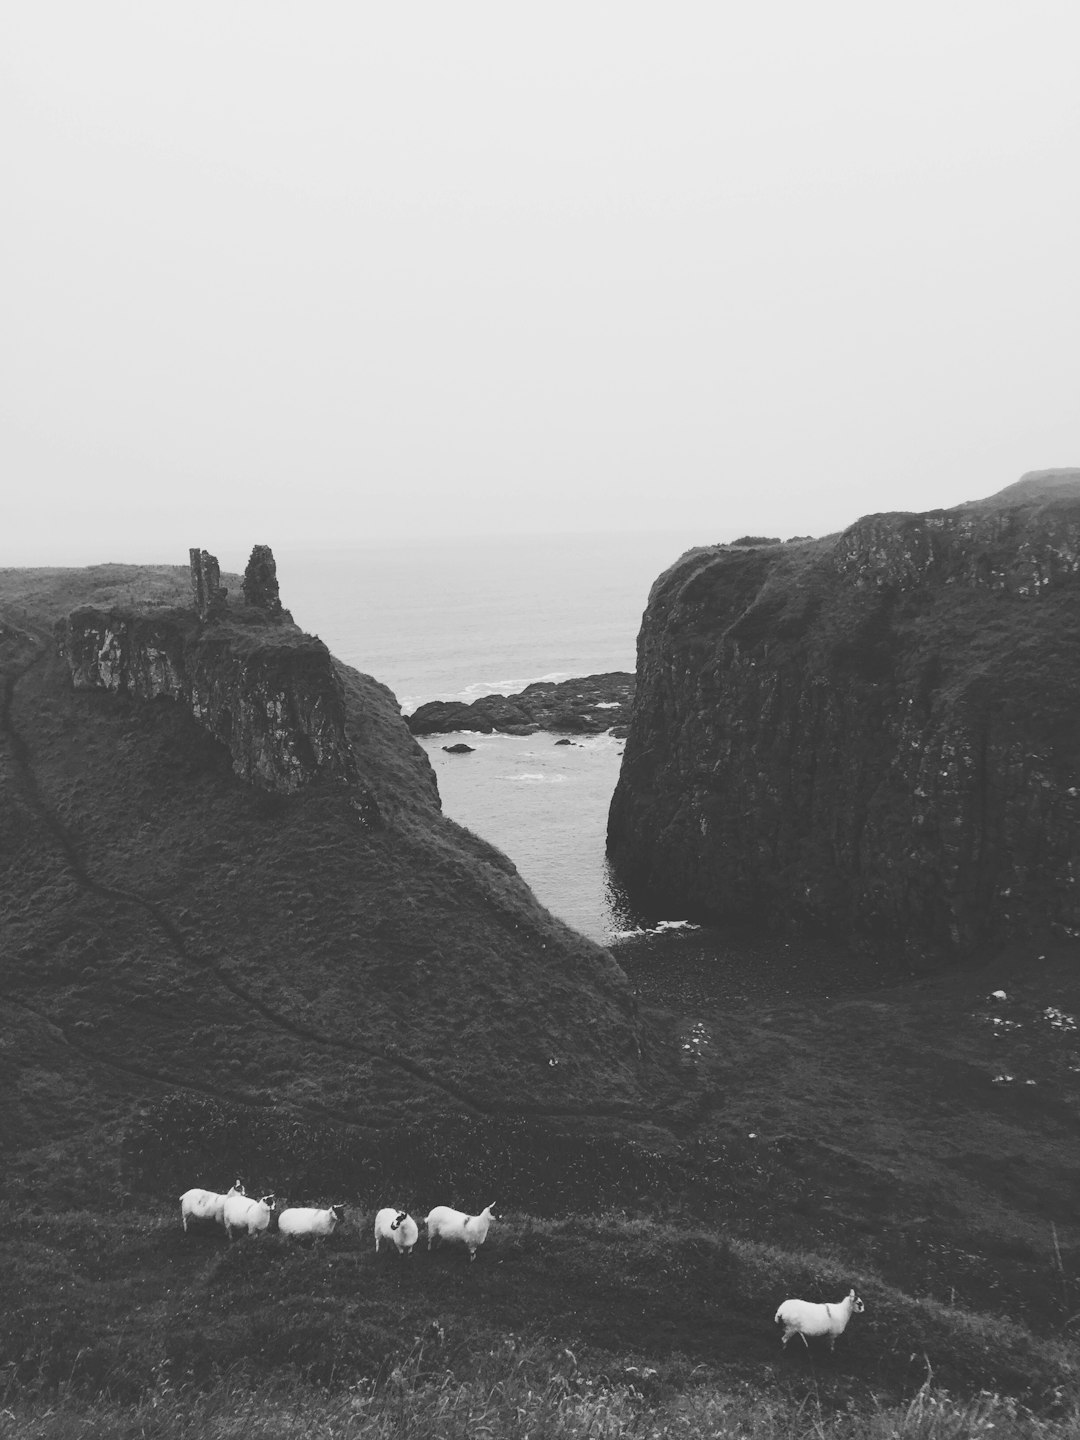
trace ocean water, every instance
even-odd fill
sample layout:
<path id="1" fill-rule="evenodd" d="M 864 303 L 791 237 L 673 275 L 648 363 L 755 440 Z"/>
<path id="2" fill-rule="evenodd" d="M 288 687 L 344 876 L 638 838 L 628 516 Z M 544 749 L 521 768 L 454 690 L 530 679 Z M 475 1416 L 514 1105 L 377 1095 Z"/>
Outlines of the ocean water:
<path id="1" fill-rule="evenodd" d="M 634 669 L 636 638 L 652 581 L 703 536 L 688 532 L 458 539 L 442 545 L 328 546 L 310 550 L 274 547 L 282 599 L 302 628 L 319 635 L 340 659 L 389 685 L 407 714 L 424 701 L 516 692 L 532 681 Z M 618 774 L 622 743 L 606 736 L 575 740 L 571 746 L 556 746 L 557 736 L 542 731 L 534 736 L 439 736 L 422 739 L 436 772 L 445 813 L 505 851 L 548 909 L 601 944 L 635 924 L 610 883 L 604 853 L 607 810 Z M 470 755 L 448 755 L 441 746 L 463 738 L 475 747 Z"/>
<path id="2" fill-rule="evenodd" d="M 390 686 L 406 714 L 425 701 L 517 692 L 532 681 L 634 669 L 637 632 L 653 580 L 691 546 L 711 542 L 709 535 L 672 533 L 480 538 L 425 545 L 274 547 L 282 600 L 301 627 L 320 636 L 340 659 Z M 460 733 L 421 739 L 435 769 L 445 813 L 503 850 L 548 909 L 588 937 L 616 948 L 620 962 L 646 997 L 680 998 L 686 1005 L 751 1003 L 865 990 L 903 978 L 885 963 L 852 958 L 831 945 L 787 942 L 767 934 L 689 926 L 683 916 L 636 913 L 612 879 L 605 858 L 606 819 L 624 744 L 612 736 L 574 737 L 572 745 L 557 745 L 558 736 L 542 731 L 528 737 Z M 463 740 L 474 748 L 470 754 L 448 754 L 442 747 Z"/>
<path id="3" fill-rule="evenodd" d="M 652 581 L 690 546 L 709 542 L 698 533 L 676 532 L 486 538 L 366 547 L 327 546 L 311 550 L 274 546 L 282 600 L 302 627 L 319 635 L 340 659 L 390 686 L 406 713 L 430 699 L 474 698 L 487 693 L 512 693 L 536 679 L 560 679 L 617 669 L 634 670 L 636 635 Z"/>

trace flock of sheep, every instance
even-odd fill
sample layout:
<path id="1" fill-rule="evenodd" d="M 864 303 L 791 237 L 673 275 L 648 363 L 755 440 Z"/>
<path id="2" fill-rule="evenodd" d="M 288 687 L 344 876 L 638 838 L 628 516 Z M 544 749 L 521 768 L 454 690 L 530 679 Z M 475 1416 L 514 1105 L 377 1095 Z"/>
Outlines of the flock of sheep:
<path id="1" fill-rule="evenodd" d="M 187 1233 L 189 1219 L 212 1220 L 224 1226 L 230 1241 L 235 1232 L 255 1235 L 267 1229 L 277 1199 L 272 1193 L 256 1199 L 248 1197 L 239 1179 L 231 1189 L 224 1194 L 199 1188 L 188 1189 L 180 1198 L 183 1227 Z M 467 1247 L 470 1260 L 474 1260 L 477 1248 L 484 1243 L 493 1217 L 493 1206 L 489 1205 L 478 1215 L 473 1216 L 446 1206 L 435 1206 L 423 1222 L 427 1232 L 427 1248 L 431 1251 L 434 1241 L 459 1241 Z M 293 1237 L 307 1236 L 320 1237 L 331 1234 L 344 1215 L 345 1205 L 335 1204 L 327 1208 L 289 1207 L 278 1213 L 278 1233 Z M 378 1210 L 374 1226 L 375 1249 L 377 1254 L 383 1239 L 393 1245 L 402 1256 L 411 1254 L 419 1236 L 419 1225 L 407 1212 L 390 1207 Z"/>
<path id="2" fill-rule="evenodd" d="M 271 1193 L 256 1200 L 248 1197 L 239 1179 L 225 1194 L 198 1188 L 189 1189 L 180 1198 L 183 1227 L 186 1234 L 189 1219 L 211 1220 L 223 1225 L 230 1241 L 235 1233 L 257 1234 L 266 1230 L 277 1199 Z M 853 1289 L 838 1303 L 816 1303 L 792 1298 L 781 1302 L 773 1321 L 784 1326 L 781 1342 L 784 1347 L 797 1334 L 808 1348 L 810 1337 L 825 1337 L 831 1351 L 854 1313 L 863 1312 L 864 1304 Z M 436 1240 L 464 1243 L 473 1261 L 478 1247 L 485 1242 L 493 1216 L 493 1204 L 474 1216 L 441 1204 L 432 1209 L 422 1223 L 426 1229 L 428 1251 Z M 337 1203 L 327 1208 L 289 1207 L 278 1213 L 278 1232 L 290 1237 L 331 1235 L 343 1215 L 346 1206 Z M 395 1247 L 401 1257 L 411 1254 L 419 1238 L 419 1225 L 406 1211 L 388 1206 L 377 1211 L 373 1227 L 376 1254 L 383 1240 Z"/>

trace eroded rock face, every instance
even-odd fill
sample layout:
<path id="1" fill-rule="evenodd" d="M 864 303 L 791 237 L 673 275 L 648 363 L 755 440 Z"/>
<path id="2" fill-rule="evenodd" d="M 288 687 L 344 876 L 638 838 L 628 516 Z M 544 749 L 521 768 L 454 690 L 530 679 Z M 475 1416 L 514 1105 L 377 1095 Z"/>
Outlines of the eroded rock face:
<path id="1" fill-rule="evenodd" d="M 345 732 L 344 696 L 329 652 L 322 642 L 295 630 L 246 631 L 222 624 L 203 627 L 177 611 L 162 617 L 93 609 L 77 610 L 58 626 L 58 645 L 68 660 L 75 689 L 99 688 L 145 700 L 167 697 L 188 707 L 195 719 L 228 749 L 235 773 L 247 782 L 287 793 L 322 777 L 357 784 L 356 762 Z"/>
<path id="2" fill-rule="evenodd" d="M 987 501 L 929 514 L 870 515 L 835 537 L 761 549 L 714 547 L 690 552 L 654 584 L 639 639 L 637 699 L 609 821 L 609 853 L 622 880 L 637 897 L 672 912 L 821 925 L 848 937 L 887 939 L 915 958 L 970 953 L 1002 937 L 1080 928 L 1080 471 L 1033 475 Z"/>

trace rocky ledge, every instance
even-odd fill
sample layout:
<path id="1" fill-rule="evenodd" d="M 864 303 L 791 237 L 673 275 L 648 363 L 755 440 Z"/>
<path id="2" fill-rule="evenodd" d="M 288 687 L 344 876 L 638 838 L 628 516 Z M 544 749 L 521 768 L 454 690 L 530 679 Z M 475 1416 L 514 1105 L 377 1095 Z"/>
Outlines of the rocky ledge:
<path id="1" fill-rule="evenodd" d="M 470 703 L 435 701 L 423 704 L 406 721 L 414 736 L 464 731 L 526 735 L 542 730 L 566 734 L 596 734 L 610 731 L 618 736 L 626 733 L 635 687 L 635 676 L 627 672 L 612 672 L 559 682 L 533 682 L 517 695 L 488 695 Z"/>
<path id="2" fill-rule="evenodd" d="M 267 546 L 255 546 L 244 578 L 242 603 L 231 608 L 215 557 L 202 550 L 190 551 L 193 607 L 144 612 L 134 608 L 79 608 L 56 625 L 58 650 L 67 660 L 75 690 L 105 690 L 146 702 L 164 697 L 185 706 L 196 721 L 227 749 L 235 775 L 249 783 L 288 794 L 320 778 L 354 786 L 359 807 L 370 822 L 377 815 L 374 800 L 360 792 L 355 758 L 346 733 L 344 691 L 332 657 L 322 641 L 299 630 L 279 602 L 273 557 Z"/>

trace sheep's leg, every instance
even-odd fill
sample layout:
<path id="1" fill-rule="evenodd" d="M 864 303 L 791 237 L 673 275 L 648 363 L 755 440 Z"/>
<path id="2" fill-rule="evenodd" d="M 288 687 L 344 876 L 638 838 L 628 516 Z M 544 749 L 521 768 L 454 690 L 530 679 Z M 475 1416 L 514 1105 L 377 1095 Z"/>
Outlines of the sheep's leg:
<path id="1" fill-rule="evenodd" d="M 376 1234 L 375 1241 L 375 1253 L 378 1254 L 380 1247 L 380 1237 Z"/>

